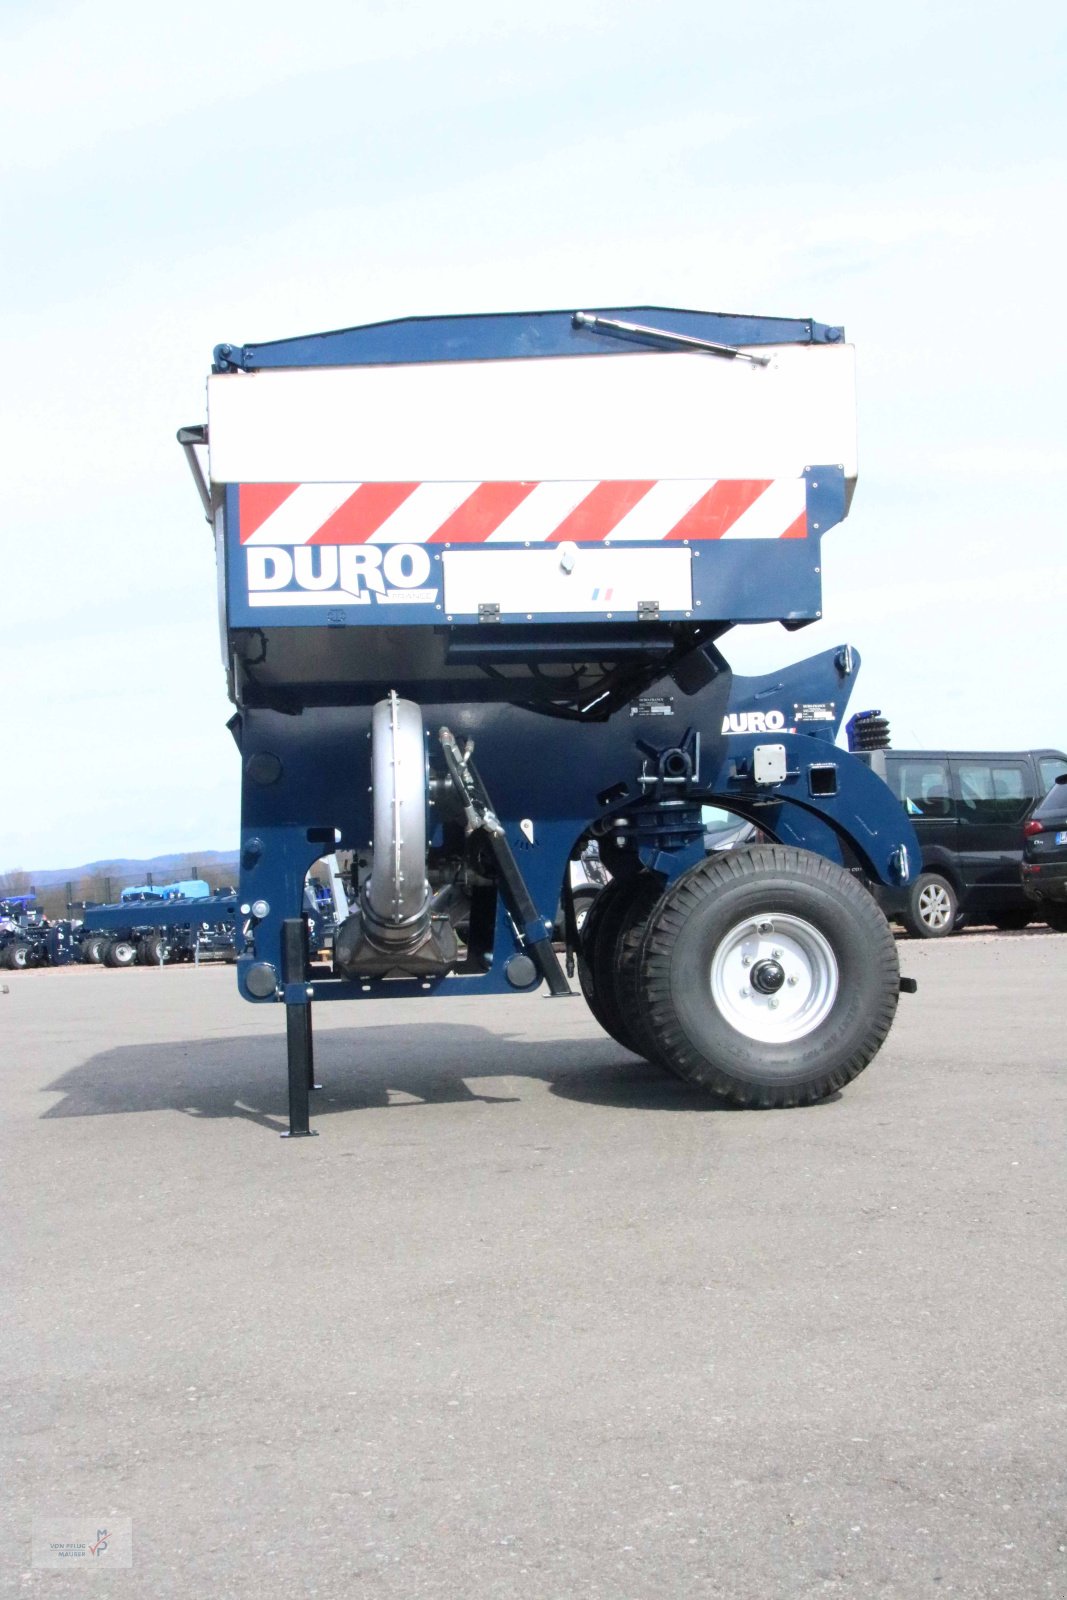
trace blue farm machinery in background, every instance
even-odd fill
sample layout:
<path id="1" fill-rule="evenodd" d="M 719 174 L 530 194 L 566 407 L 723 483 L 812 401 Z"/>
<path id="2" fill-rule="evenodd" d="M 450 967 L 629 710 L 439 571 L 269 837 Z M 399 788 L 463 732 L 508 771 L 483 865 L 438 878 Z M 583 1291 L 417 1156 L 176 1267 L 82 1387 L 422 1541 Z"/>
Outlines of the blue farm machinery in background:
<path id="1" fill-rule="evenodd" d="M 237 896 L 233 888 L 212 891 L 205 880 L 185 880 L 167 885 L 140 885 L 123 888 L 118 904 L 85 906 L 73 946 L 83 960 L 115 967 L 164 964 L 169 961 L 199 961 L 204 955 L 235 959 Z M 308 935 L 310 953 L 320 958 L 331 950 L 335 928 L 348 916 L 349 907 L 332 854 L 324 863 L 326 880 L 308 878 L 303 891 L 302 912 Z"/>
<path id="2" fill-rule="evenodd" d="M 0 898 L 0 965 L 12 971 L 30 967 L 64 965 L 74 958 L 72 925 L 69 920 L 55 921 L 49 919 L 37 905 L 34 895 L 18 895 Z"/>
<path id="3" fill-rule="evenodd" d="M 165 885 L 146 884 L 123 887 L 118 903 L 71 903 L 66 918 L 48 919 L 31 894 L 0 899 L 0 965 L 13 970 L 44 966 L 63 966 L 75 962 L 119 968 L 175 962 L 199 962 L 203 956 L 235 960 L 237 895 L 233 888 L 211 889 L 206 881 L 192 878 Z M 334 855 L 323 861 L 324 877 L 309 877 L 304 889 L 303 910 L 311 953 L 320 960 L 331 954 L 335 930 L 350 913 Z"/>
<path id="4" fill-rule="evenodd" d="M 121 968 L 136 964 L 159 965 L 172 961 L 198 961 L 203 955 L 233 957 L 236 944 L 236 893 L 223 889 L 213 893 L 206 881 L 192 878 L 165 885 L 139 884 L 122 889 L 118 903 L 84 906 L 75 945 L 83 961 Z"/>
<path id="5" fill-rule="evenodd" d="M 67 917 L 51 920 L 36 905 L 32 895 L 0 899 L 0 964 L 12 970 L 44 966 L 64 966 L 74 962 L 119 967 L 197 959 L 204 954 L 232 955 L 235 949 L 236 894 L 232 891 L 212 892 L 204 880 L 189 880 L 165 886 L 142 885 L 124 889 L 115 904 L 81 903 L 69 905 Z"/>
<path id="6" fill-rule="evenodd" d="M 224 656 L 243 771 L 237 981 L 246 1000 L 286 1006 L 291 1133 L 309 1133 L 313 1001 L 535 992 L 568 998 L 574 971 L 593 1015 L 621 1045 L 744 1107 L 807 1104 L 841 1088 L 871 1061 L 889 1030 L 902 985 L 894 942 L 867 885 L 901 885 L 919 857 L 910 824 L 884 782 L 835 743 L 859 664 L 849 645 L 760 677 L 735 676 L 721 646 L 733 626 L 775 621 L 796 630 L 820 617 L 823 537 L 847 516 L 856 474 L 853 352 L 838 326 L 650 307 L 415 318 L 262 344 L 217 347 L 208 387 L 208 423 L 179 430 L 217 544 Z M 311 861 L 336 849 L 351 854 L 350 906 L 336 930 L 329 972 L 311 974 L 303 887 Z M 569 867 L 594 840 L 610 880 L 577 930 Z M 758 826 L 761 842 L 708 854 L 701 812 L 713 805 Z M 551 939 L 562 902 L 565 955 Z"/>

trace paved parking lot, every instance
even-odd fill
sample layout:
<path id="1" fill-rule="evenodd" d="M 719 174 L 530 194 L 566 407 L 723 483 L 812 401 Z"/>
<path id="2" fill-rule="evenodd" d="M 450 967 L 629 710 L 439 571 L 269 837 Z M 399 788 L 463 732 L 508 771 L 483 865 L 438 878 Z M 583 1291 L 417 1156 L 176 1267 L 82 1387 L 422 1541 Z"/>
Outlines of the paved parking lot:
<path id="1" fill-rule="evenodd" d="M 576 999 L 445 1000 L 318 1009 L 317 1139 L 284 1143 L 283 1012 L 239 1003 L 231 968 L 12 973 L 0 1001 L 6 1232 L 5 1435 L 11 1447 L 2 1552 L 7 1592 L 202 1597 L 346 1596 L 793 1600 L 826 1595 L 1033 1597 L 1067 1593 L 1063 1491 L 1064 1116 L 1067 937 L 1041 932 L 901 944 L 904 969 L 920 979 L 879 1059 L 840 1098 L 812 1109 L 766 1113 L 720 1110 L 613 1044 Z M 132 1518 L 133 1568 L 88 1576 L 31 1567 L 33 1517 Z"/>

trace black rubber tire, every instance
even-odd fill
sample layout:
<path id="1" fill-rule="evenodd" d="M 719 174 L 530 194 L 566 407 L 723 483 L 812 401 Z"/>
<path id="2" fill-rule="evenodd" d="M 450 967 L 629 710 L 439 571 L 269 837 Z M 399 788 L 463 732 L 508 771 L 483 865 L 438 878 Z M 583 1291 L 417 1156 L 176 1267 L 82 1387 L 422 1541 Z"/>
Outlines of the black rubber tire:
<path id="1" fill-rule="evenodd" d="M 109 942 L 104 958 L 104 964 L 111 968 L 125 968 L 133 965 L 136 958 L 136 948 L 132 941 L 119 938 Z"/>
<path id="2" fill-rule="evenodd" d="M 160 934 L 153 934 L 145 937 L 141 942 L 144 954 L 144 965 L 159 966 L 161 958 L 165 964 L 169 957 L 169 950 Z"/>
<path id="3" fill-rule="evenodd" d="M 86 964 L 98 964 L 102 963 L 108 941 L 105 934 L 90 934 L 79 943 L 79 959 Z"/>
<path id="4" fill-rule="evenodd" d="M 629 924 L 635 899 L 643 901 L 650 891 L 648 885 L 656 885 L 656 899 L 662 891 L 662 881 L 654 874 L 641 872 L 630 877 L 613 879 L 597 896 L 585 921 L 580 949 L 577 954 L 577 969 L 582 992 L 593 1015 L 602 1028 L 623 1047 L 639 1055 L 644 1054 L 620 1007 L 616 984 L 616 967 L 618 948 Z"/>
<path id="5" fill-rule="evenodd" d="M 955 931 L 959 908 L 957 892 L 949 880 L 937 873 L 922 873 L 910 887 L 907 906 L 901 917 L 905 927 L 915 938 L 934 939 L 948 937 Z"/>
<path id="6" fill-rule="evenodd" d="M 599 888 L 586 888 L 573 889 L 573 899 L 575 920 L 580 935 L 593 905 L 601 892 Z"/>
<path id="7" fill-rule="evenodd" d="M 610 913 L 613 895 L 606 891 L 597 898 L 585 920 L 576 953 L 577 972 L 582 993 L 595 1019 L 604 1030 L 610 1033 L 607 1013 L 602 1010 L 596 990 L 593 967 L 593 952 L 599 937 L 599 926 L 606 913 Z"/>
<path id="8" fill-rule="evenodd" d="M 1061 904 L 1045 903 L 1035 915 L 1040 919 L 1044 920 L 1049 928 L 1056 932 L 1067 933 L 1067 904 Z"/>
<path id="9" fill-rule="evenodd" d="M 1033 919 L 1031 911 L 1024 909 L 998 913 L 992 920 L 993 925 L 998 931 L 1009 932 L 1021 931 L 1027 927 Z"/>
<path id="10" fill-rule="evenodd" d="M 583 886 L 572 889 L 576 929 L 580 939 L 585 921 L 593 904 L 600 892 L 600 887 Z M 562 900 L 557 908 L 552 936 L 555 943 L 566 943 L 566 925 Z"/>
<path id="11" fill-rule="evenodd" d="M 889 1031 L 899 998 L 899 969 L 896 946 L 886 919 L 870 893 L 849 873 L 818 855 L 777 845 L 762 845 L 709 858 L 682 876 L 662 897 L 647 925 L 638 959 L 637 981 L 645 1020 L 656 1042 L 657 1056 L 680 1076 L 736 1104 L 748 1107 L 781 1107 L 815 1103 L 849 1083 L 873 1059 Z M 716 949 L 743 923 L 777 916 L 795 918 L 815 929 L 829 947 L 837 966 L 837 983 L 826 1015 L 799 1039 L 770 1042 L 752 1037 L 733 1025 L 717 1004 L 710 975 Z"/>
<path id="12" fill-rule="evenodd" d="M 150 965 L 151 959 L 148 950 L 148 940 L 143 937 L 137 940 L 135 950 L 135 962 L 139 965 Z"/>
<path id="13" fill-rule="evenodd" d="M 611 985 L 613 1000 L 629 1042 L 629 1048 L 649 1061 L 673 1071 L 672 1062 L 660 1052 L 654 1029 L 643 1008 L 640 981 L 639 957 L 648 925 L 663 896 L 665 884 L 657 874 L 644 873 L 634 880 L 634 890 L 618 928 L 610 971 L 604 974 L 603 983 Z"/>
<path id="14" fill-rule="evenodd" d="M 10 970 L 22 970 L 31 965 L 29 944 L 17 939 L 6 947 L 3 954 L 5 966 Z"/>

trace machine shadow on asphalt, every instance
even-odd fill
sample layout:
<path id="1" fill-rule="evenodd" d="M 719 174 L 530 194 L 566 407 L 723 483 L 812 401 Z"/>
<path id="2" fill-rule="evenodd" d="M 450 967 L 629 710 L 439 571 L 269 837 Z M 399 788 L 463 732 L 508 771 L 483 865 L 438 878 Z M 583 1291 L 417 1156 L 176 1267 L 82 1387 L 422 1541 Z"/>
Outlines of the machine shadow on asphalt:
<path id="1" fill-rule="evenodd" d="M 576 1102 L 641 1111 L 731 1112 L 739 1109 L 688 1085 L 605 1038 L 588 1041 L 516 1038 L 472 1026 L 436 1024 L 320 1030 L 315 1041 L 317 1076 L 323 1088 L 311 1097 L 314 1121 L 332 1114 L 380 1109 L 407 1112 L 421 1105 L 466 1102 L 491 1106 L 521 1103 L 524 1095 L 478 1091 L 480 1080 L 492 1080 L 496 1091 L 521 1078 L 546 1084 L 551 1094 Z M 63 1097 L 42 1113 L 42 1120 L 173 1110 L 194 1118 L 236 1118 L 280 1133 L 287 1127 L 285 1037 L 272 1033 L 119 1047 L 96 1054 L 50 1083 L 45 1092 Z"/>

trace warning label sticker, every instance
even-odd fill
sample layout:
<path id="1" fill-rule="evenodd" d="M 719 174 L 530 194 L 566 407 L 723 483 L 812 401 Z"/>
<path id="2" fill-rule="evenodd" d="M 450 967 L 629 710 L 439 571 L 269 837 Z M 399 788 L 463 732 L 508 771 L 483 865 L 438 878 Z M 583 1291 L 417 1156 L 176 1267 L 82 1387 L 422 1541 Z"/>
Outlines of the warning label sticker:
<path id="1" fill-rule="evenodd" d="M 631 718 L 638 717 L 674 717 L 674 698 L 669 695 L 641 695 L 629 707 Z"/>

